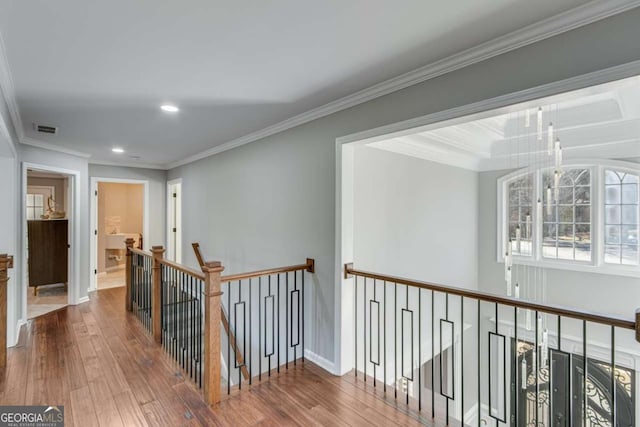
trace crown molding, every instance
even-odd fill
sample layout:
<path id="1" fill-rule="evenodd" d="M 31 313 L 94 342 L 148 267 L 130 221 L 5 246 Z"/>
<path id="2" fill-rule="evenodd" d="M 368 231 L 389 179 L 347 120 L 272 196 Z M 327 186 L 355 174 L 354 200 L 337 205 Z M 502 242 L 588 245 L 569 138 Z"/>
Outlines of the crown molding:
<path id="1" fill-rule="evenodd" d="M 44 149 L 58 152 L 83 158 L 88 158 L 92 156 L 86 153 L 71 149 L 66 148 L 47 142 L 42 141 L 29 137 L 23 137 L 20 142 L 23 144 Z"/>
<path id="2" fill-rule="evenodd" d="M 22 136 L 22 124 L 15 97 L 15 91 L 6 53 L 4 42 L 1 33 L 0 36 L 0 90 L 10 115 L 13 127 L 19 141 Z M 17 156 L 17 149 L 7 125 L 3 120 L 1 120 L 3 129 L 7 134 L 7 138 L 14 156 Z"/>
<path id="3" fill-rule="evenodd" d="M 132 168 L 148 169 L 161 170 L 167 170 L 165 165 L 150 163 L 124 162 L 120 162 L 97 160 L 93 160 L 93 159 L 88 162 L 91 165 L 112 166 Z"/>
<path id="4" fill-rule="evenodd" d="M 216 146 L 178 161 L 167 163 L 166 168 L 171 169 L 256 141 L 317 119 L 448 73 L 540 41 L 572 30 L 640 6 L 640 0 L 595 0 L 583 5 L 486 42 L 446 58 L 380 83 L 301 114 L 295 116 L 260 130 Z"/>

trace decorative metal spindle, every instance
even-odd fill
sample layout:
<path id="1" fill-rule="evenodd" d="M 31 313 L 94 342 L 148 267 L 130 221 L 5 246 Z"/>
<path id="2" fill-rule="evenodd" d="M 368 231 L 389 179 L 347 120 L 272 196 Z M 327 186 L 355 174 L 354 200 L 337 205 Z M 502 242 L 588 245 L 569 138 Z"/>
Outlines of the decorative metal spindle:
<path id="1" fill-rule="evenodd" d="M 252 383 L 252 368 L 253 364 L 252 351 L 253 346 L 252 343 L 252 332 L 253 328 L 252 319 L 252 280 L 250 277 L 249 282 L 249 299 L 248 297 L 249 305 L 249 338 L 248 342 L 249 344 L 248 359 L 247 356 L 247 351 L 246 344 L 243 348 L 243 352 L 245 353 L 245 364 L 249 363 L 248 364 L 249 372 L 249 385 L 253 384 Z M 244 315 L 243 318 L 246 324 L 246 315 Z M 243 340 L 244 342 L 244 335 Z"/>
<path id="2" fill-rule="evenodd" d="M 277 306 L 277 328 L 278 332 L 277 337 L 277 372 L 280 373 L 280 361 L 281 359 L 280 354 L 281 350 L 280 339 L 280 310 L 279 311 L 280 305 L 280 273 L 278 273 L 277 276 L 276 291 L 277 289 L 277 300 L 276 298 Z"/>
<path id="3" fill-rule="evenodd" d="M 434 339 L 435 335 L 435 295 L 434 291 L 431 291 L 431 313 L 432 317 L 431 322 L 431 347 L 432 351 L 431 366 L 431 392 L 432 400 L 431 404 L 432 414 L 432 418 L 435 418 L 435 361 L 435 343 Z"/>
<path id="4" fill-rule="evenodd" d="M 516 373 L 514 376 L 514 388 L 515 392 L 514 407 L 515 418 L 514 423 L 517 424 L 519 417 L 519 400 L 518 396 L 519 392 L 519 383 L 527 383 L 523 381 L 519 381 L 519 375 L 517 374 L 518 360 L 519 355 L 518 350 L 519 339 L 518 334 L 518 308 L 514 306 L 513 310 L 514 324 L 514 352 L 513 350 L 514 358 L 514 364 Z M 526 378 L 526 372 L 525 374 L 525 380 Z"/>
<path id="5" fill-rule="evenodd" d="M 535 410 L 535 425 L 538 426 L 539 416 L 539 393 L 540 389 L 539 385 L 539 371 L 538 354 L 539 328 L 540 322 L 536 320 L 535 333 L 535 343 L 533 355 L 534 355 L 533 365 L 535 368 L 535 395 L 536 399 Z M 536 319 L 539 319 L 539 314 L 536 310 L 535 315 Z"/>
<path id="6" fill-rule="evenodd" d="M 374 389 L 376 386 L 376 365 L 374 362 L 373 367 L 373 383 Z M 373 283 L 373 300 L 377 302 L 376 293 L 376 281 L 374 278 Z M 377 324 L 378 336 L 377 347 L 379 350 L 379 316 L 380 314 L 378 310 L 377 316 L 378 314 L 378 326 Z M 370 334 L 372 334 L 372 327 L 371 323 L 372 317 L 372 308 L 370 305 Z M 372 336 L 370 342 L 370 358 L 372 358 L 372 351 L 371 347 L 373 343 Z M 377 360 L 379 363 L 379 356 Z"/>
<path id="7" fill-rule="evenodd" d="M 421 372 L 421 364 L 422 366 L 421 359 L 422 361 L 421 344 L 420 346 L 422 334 L 421 333 L 422 318 L 421 311 L 422 306 L 421 303 L 421 289 L 418 289 L 418 320 L 419 318 L 418 325 L 418 410 L 421 411 L 422 407 L 422 396 L 421 389 L 422 391 Z"/>
<path id="8" fill-rule="evenodd" d="M 366 335 L 367 331 L 366 324 L 366 309 L 367 287 L 367 281 L 366 276 L 363 280 L 363 319 L 362 317 L 363 325 L 363 379 L 366 384 L 367 380 L 367 373 L 366 354 L 367 344 Z"/>
<path id="9" fill-rule="evenodd" d="M 615 326 L 611 326 L 611 384 L 612 399 L 611 410 L 611 414 L 612 426 L 617 426 L 617 404 L 616 381 L 616 377 L 615 370 L 616 372 L 615 353 Z"/>
<path id="10" fill-rule="evenodd" d="M 259 381 L 261 381 L 262 373 L 262 329 L 259 324 L 258 333 L 259 342 L 258 349 L 259 375 Z M 262 316 L 262 294 L 261 290 L 262 286 L 262 277 L 259 277 L 258 284 L 258 307 L 259 311 L 258 318 L 258 323 L 260 323 Z M 265 307 L 265 319 L 264 323 L 265 337 L 265 351 L 266 349 L 266 326 L 267 328 L 266 319 L 266 305 Z"/>
<path id="11" fill-rule="evenodd" d="M 305 290 L 305 271 L 303 270 L 300 272 L 301 276 L 301 281 L 302 281 L 301 285 L 302 287 L 301 302 L 299 302 L 299 312 L 301 311 L 300 319 L 301 317 L 302 329 L 301 327 L 302 340 L 301 357 L 304 364 L 305 358 L 305 353 L 304 355 L 305 347 L 305 315 L 304 311 L 305 303 L 305 296 L 304 298 Z"/>
<path id="12" fill-rule="evenodd" d="M 289 309 L 289 282 L 288 278 L 289 276 L 288 271 L 285 275 L 285 321 L 286 327 L 285 342 L 286 340 L 285 347 L 285 366 L 288 371 L 289 349 L 289 315 L 288 317 Z"/>
<path id="13" fill-rule="evenodd" d="M 293 272 L 294 284 L 294 290 L 298 298 L 298 303 L 296 307 L 298 311 L 297 322 L 296 332 L 298 336 L 296 342 L 296 343 L 293 347 L 294 352 L 293 361 L 295 367 L 297 364 L 297 348 L 299 344 L 300 339 L 300 307 L 299 294 L 297 291 L 297 272 L 295 271 Z M 293 308 L 290 316 L 293 318 Z M 292 300 L 292 308 L 293 306 L 293 298 Z"/>
<path id="14" fill-rule="evenodd" d="M 588 367 L 587 360 L 588 362 L 587 351 L 587 325 L 586 320 L 583 320 L 583 329 L 582 333 L 583 337 L 583 406 L 584 404 L 583 411 L 583 425 L 587 426 L 588 414 L 588 402 L 587 387 L 588 371 Z"/>
<path id="15" fill-rule="evenodd" d="M 268 358 L 268 376 L 271 377 L 271 359 L 274 352 L 275 342 L 275 321 L 276 311 L 274 310 L 275 306 L 273 302 L 273 298 L 271 284 L 271 274 L 268 277 L 268 293 L 271 298 L 272 304 L 272 315 L 271 326 L 272 334 L 271 345 L 272 351 Z M 266 327 L 266 308 L 265 306 L 265 329 Z M 265 348 L 266 346 L 266 334 L 265 336 Z M 266 347 L 265 350 L 266 352 Z"/>
<path id="16" fill-rule="evenodd" d="M 465 356 L 464 349 L 464 296 L 460 295 L 460 336 L 461 340 L 460 343 L 461 367 L 460 371 L 461 383 L 461 391 L 460 395 L 461 399 L 461 419 L 464 420 L 465 411 L 464 408 L 464 354 Z"/>
<path id="17" fill-rule="evenodd" d="M 383 356 L 384 361 L 383 370 L 383 390 L 386 394 L 386 378 L 387 380 L 386 373 L 387 368 L 386 335 L 386 296 L 387 290 L 386 281 L 383 281 L 383 352 L 384 358 Z"/>
<path id="18" fill-rule="evenodd" d="M 398 286 L 397 283 L 394 283 L 394 399 L 398 400 L 397 399 L 398 380 L 397 367 L 398 363 L 397 362 L 397 340 L 398 342 L 397 333 L 397 290 Z"/>
<path id="19" fill-rule="evenodd" d="M 358 276 L 354 276 L 354 363 L 355 369 L 354 367 L 355 376 L 357 379 L 358 359 L 357 355 L 358 345 L 358 341 L 357 334 L 358 336 L 357 307 L 357 301 L 358 289 L 357 282 Z"/>
<path id="20" fill-rule="evenodd" d="M 230 342 L 231 340 L 230 338 L 231 334 L 229 333 L 227 337 L 228 348 L 227 351 L 227 391 L 229 395 L 230 393 L 231 366 L 231 356 L 230 352 L 231 346 Z M 229 281 L 227 284 L 227 309 L 228 329 L 230 333 L 231 331 L 231 284 Z"/>
<path id="21" fill-rule="evenodd" d="M 481 360 L 480 356 L 481 340 L 481 301 L 479 298 L 477 301 L 477 323 L 478 327 L 477 340 L 477 365 L 478 373 L 482 372 L 481 371 Z M 477 426 L 481 427 L 481 409 L 482 405 L 481 394 L 481 384 L 480 379 L 478 376 L 477 387 L 477 392 L 478 402 L 477 409 Z"/>

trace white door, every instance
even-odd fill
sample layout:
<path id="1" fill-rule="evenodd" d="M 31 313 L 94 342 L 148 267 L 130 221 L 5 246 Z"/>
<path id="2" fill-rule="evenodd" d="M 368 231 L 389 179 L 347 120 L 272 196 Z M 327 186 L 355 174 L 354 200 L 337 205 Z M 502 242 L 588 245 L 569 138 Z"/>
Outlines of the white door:
<path id="1" fill-rule="evenodd" d="M 168 181 L 167 204 L 167 221 L 168 225 L 167 236 L 167 257 L 175 262 L 179 263 L 182 261 L 181 232 L 181 195 L 182 191 L 181 184 L 181 180 Z"/>

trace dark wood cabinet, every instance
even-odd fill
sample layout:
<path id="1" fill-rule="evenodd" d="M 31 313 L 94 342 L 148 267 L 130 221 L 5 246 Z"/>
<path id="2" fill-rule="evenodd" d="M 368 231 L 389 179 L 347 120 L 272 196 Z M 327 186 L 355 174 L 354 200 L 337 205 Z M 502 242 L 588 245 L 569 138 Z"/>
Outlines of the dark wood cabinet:
<path id="1" fill-rule="evenodd" d="M 34 294 L 37 294 L 37 287 L 44 285 L 62 283 L 67 284 L 68 280 L 68 220 L 32 220 L 28 222 L 28 264 L 29 286 L 34 288 Z"/>

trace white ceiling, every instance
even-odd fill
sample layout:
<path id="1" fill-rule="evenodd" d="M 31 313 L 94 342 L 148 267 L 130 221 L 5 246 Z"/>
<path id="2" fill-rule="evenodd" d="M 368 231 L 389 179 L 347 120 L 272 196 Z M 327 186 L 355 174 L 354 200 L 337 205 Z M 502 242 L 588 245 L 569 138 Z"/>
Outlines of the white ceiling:
<path id="1" fill-rule="evenodd" d="M 516 168 L 550 161 L 547 152 L 547 132 L 549 124 L 553 122 L 554 136 L 560 139 L 564 158 L 570 160 L 594 158 L 635 160 L 640 154 L 640 76 L 597 86 L 509 107 L 510 113 L 483 113 L 480 119 L 472 117 L 462 123 L 387 139 L 367 144 L 371 147 L 478 171 Z M 537 109 L 542 107 L 542 142 L 537 137 Z M 525 126 L 527 111 L 529 115 L 529 127 Z"/>
<path id="2" fill-rule="evenodd" d="M 25 137 L 92 155 L 91 161 L 132 161 L 128 156 L 140 156 L 140 164 L 166 165 L 256 131 L 365 88 L 586 3 L 586 0 L 482 0 L 430 1 L 346 0 L 309 1 L 291 0 L 250 1 L 190 0 L 183 1 L 121 0 L 97 1 L 77 0 L 0 0 L 0 27 Z M 32 123 L 59 126 L 58 136 L 35 134 Z M 172 116 L 159 111 L 159 103 L 167 101 L 179 105 L 181 112 Z M 126 148 L 125 156 L 113 155 L 110 150 L 115 145 Z"/>

